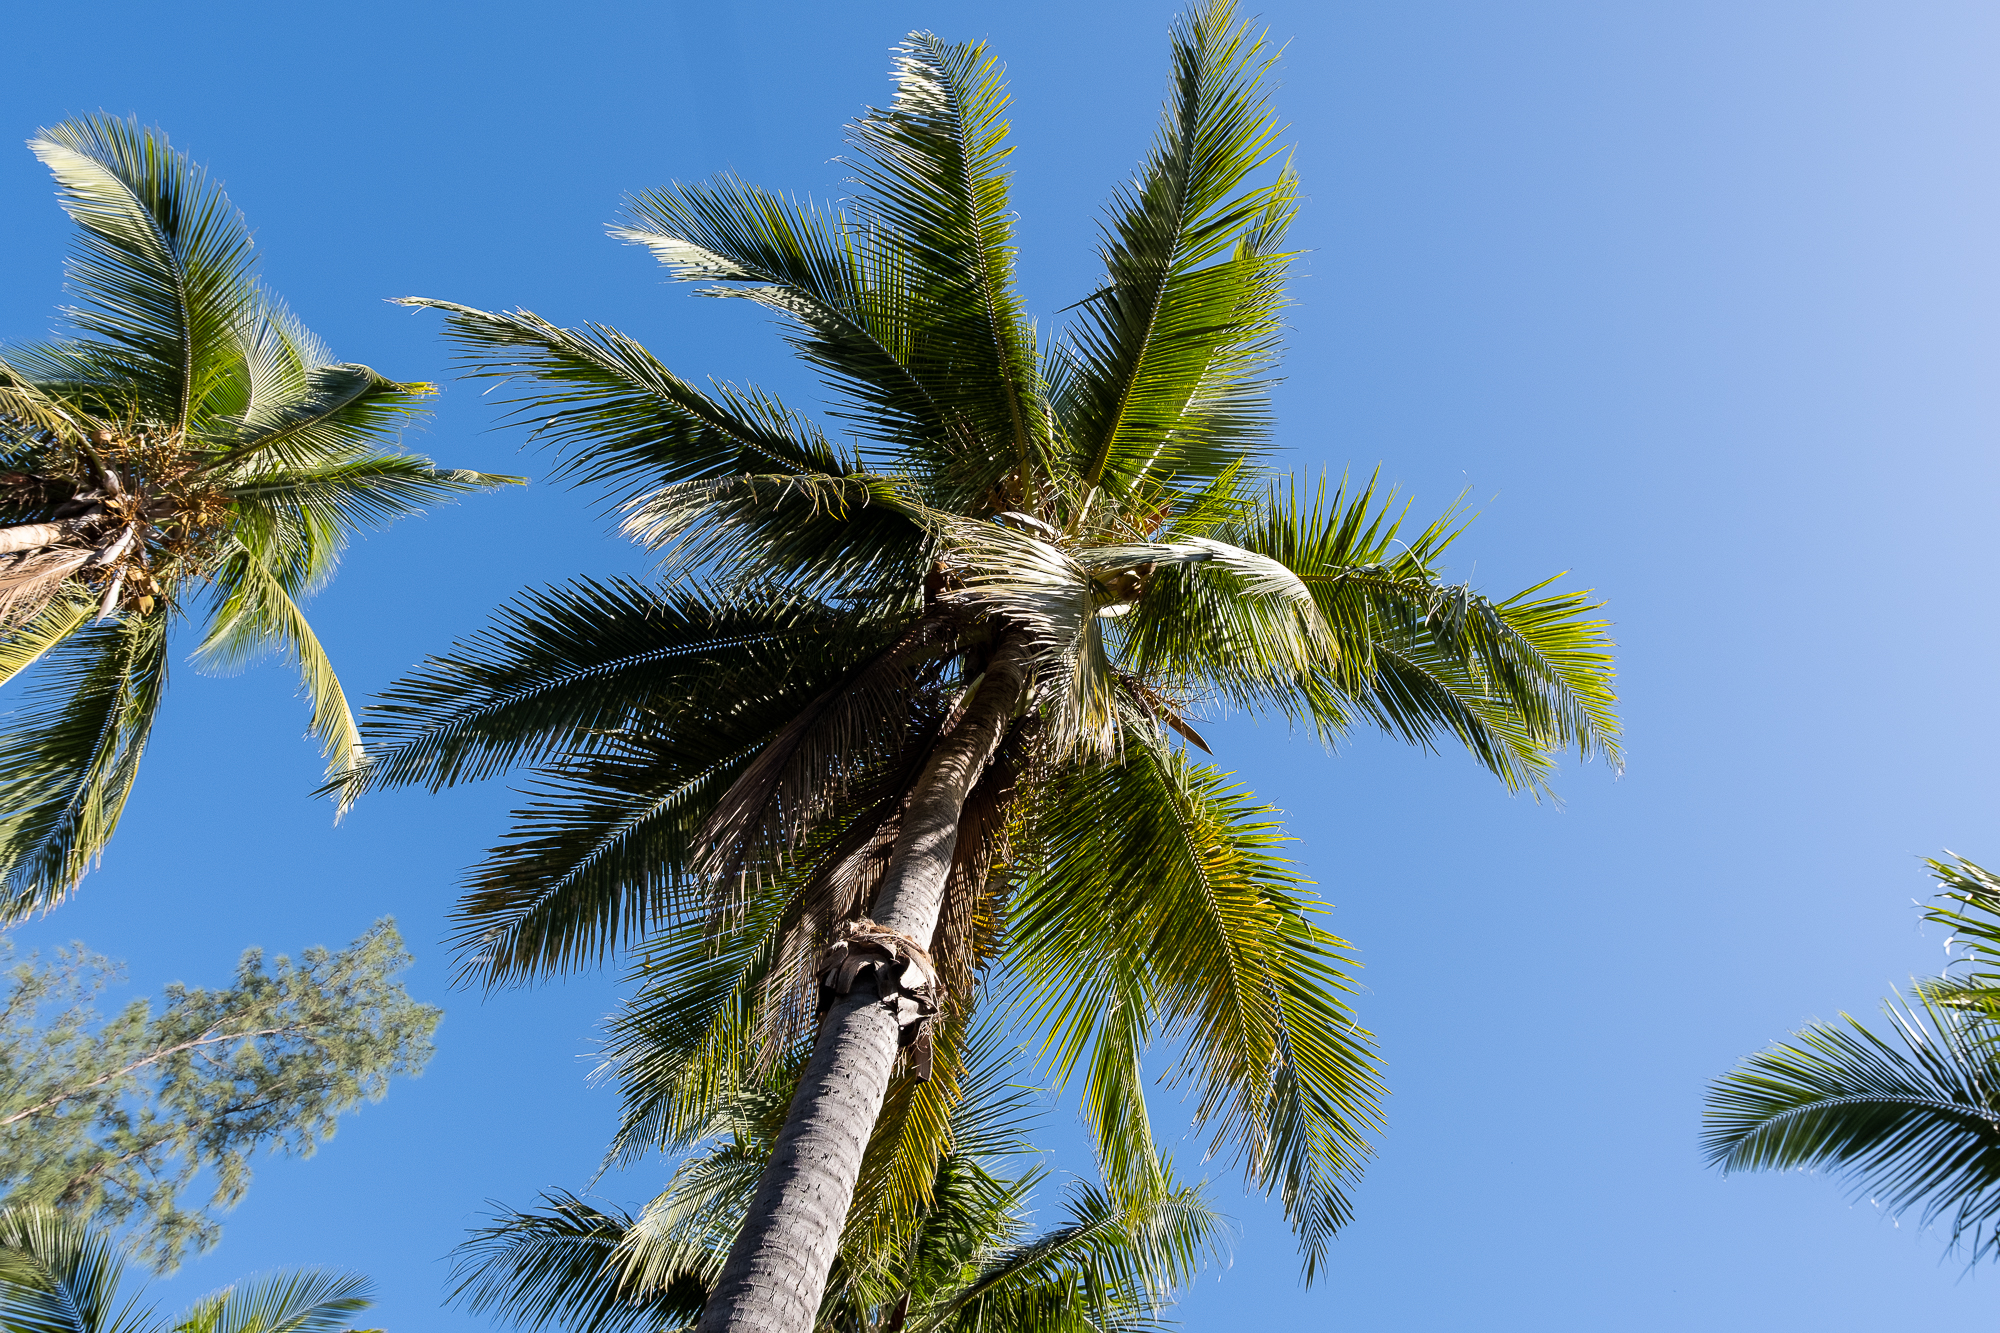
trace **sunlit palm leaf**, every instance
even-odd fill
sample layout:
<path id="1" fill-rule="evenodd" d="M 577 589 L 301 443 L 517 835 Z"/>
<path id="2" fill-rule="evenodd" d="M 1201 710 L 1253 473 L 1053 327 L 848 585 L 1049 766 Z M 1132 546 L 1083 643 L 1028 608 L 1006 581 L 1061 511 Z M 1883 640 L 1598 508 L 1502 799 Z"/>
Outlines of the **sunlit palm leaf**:
<path id="1" fill-rule="evenodd" d="M 370 1282 L 356 1274 L 305 1269 L 285 1271 L 235 1285 L 214 1299 L 212 1309 L 198 1305 L 191 1316 L 184 1316 L 170 1327 L 169 1333 L 198 1330 L 202 1333 L 336 1333 L 352 1327 L 353 1317 L 374 1303 Z"/>
<path id="2" fill-rule="evenodd" d="M 1261 447 L 1270 420 L 1262 376 L 1275 348 L 1287 256 L 1280 249 L 1297 187 L 1288 170 L 1270 184 L 1243 189 L 1245 179 L 1272 159 L 1277 128 L 1259 80 L 1276 56 L 1236 20 L 1232 4 L 1212 2 L 1178 19 L 1173 30 L 1173 77 L 1166 115 L 1140 177 L 1115 196 L 1101 249 L 1106 271 L 1104 285 L 1081 304 L 1056 402 L 1076 452 L 1074 467 L 1085 488 L 1104 487 L 1121 500 L 1145 483 L 1168 484 L 1210 477 Z"/>
<path id="3" fill-rule="evenodd" d="M 1379 1124 L 1379 1088 L 1367 1034 L 1355 1025 L 1342 995 L 1353 989 L 1346 946 L 1316 923 L 1321 910 L 1277 853 L 1284 840 L 1270 816 L 1214 770 L 1136 745 L 1122 764 L 1098 765 L 1055 782 L 1041 793 L 1022 833 L 1010 934 L 1024 1017 L 1049 1036 L 1046 1055 L 1058 1079 L 1085 1070 L 1084 1105 L 1110 1180 L 1143 1178 L 1143 1108 L 1131 1105 L 1139 1041 L 1179 1042 L 1185 1048 L 1181 1075 L 1199 1091 L 1196 1119 L 1212 1128 L 1215 1153 L 1237 1152 L 1253 1184 L 1282 1194 L 1313 1273 L 1350 1208 L 1345 1193 L 1369 1152 L 1367 1137 Z"/>
<path id="4" fill-rule="evenodd" d="M 71 316 L 82 329 L 122 353 L 124 385 L 138 398 L 131 406 L 162 419 L 174 430 L 186 428 L 211 393 L 226 392 L 240 365 L 236 335 L 256 301 L 249 234 L 241 216 L 194 162 L 171 150 L 164 136 L 127 121 L 101 115 L 63 123 L 31 140 L 30 147 L 58 178 L 63 206 L 83 230 L 68 272 L 69 288 L 81 301 Z"/>
<path id="5" fill-rule="evenodd" d="M 909 365 L 954 430 L 923 442 L 915 457 L 967 507 L 976 507 L 1010 467 L 1016 471 L 1015 495 L 1033 486 L 1032 470 L 1045 464 L 1049 440 L 1034 337 L 1013 284 L 1015 244 L 1009 207 L 1004 81 L 982 45 L 950 44 L 920 31 L 896 48 L 897 95 L 889 107 L 871 112 L 852 127 L 859 179 L 867 191 L 856 202 L 866 221 L 893 235 L 909 266 L 902 280 L 919 296 L 904 313 Z"/>

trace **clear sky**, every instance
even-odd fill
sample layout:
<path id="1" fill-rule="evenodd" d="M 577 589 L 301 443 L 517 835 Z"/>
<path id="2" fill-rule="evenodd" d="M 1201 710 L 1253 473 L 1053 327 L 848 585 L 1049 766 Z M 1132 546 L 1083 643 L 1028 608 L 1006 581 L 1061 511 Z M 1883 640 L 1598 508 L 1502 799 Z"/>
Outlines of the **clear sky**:
<path id="1" fill-rule="evenodd" d="M 1468 488 L 1482 512 L 1454 571 L 1500 593 L 1564 568 L 1606 596 L 1618 625 L 1630 771 L 1566 770 L 1562 808 L 1507 796 L 1460 754 L 1429 757 L 1364 737 L 1332 758 L 1270 726 L 1214 729 L 1224 760 L 1283 810 L 1367 968 L 1362 1014 L 1386 1049 L 1390 1127 L 1324 1280 L 1307 1292 L 1276 1209 L 1217 1176 L 1217 1197 L 1243 1226 L 1232 1268 L 1206 1277 L 1179 1313 L 1196 1330 L 1864 1329 L 1991 1312 L 1997 1283 L 1823 1178 L 1715 1175 L 1695 1148 L 1704 1082 L 1804 1020 L 1861 1010 L 1942 956 L 1910 904 L 1930 891 L 1917 858 L 1947 848 L 1998 861 L 1995 586 L 2000 8 L 1935 0 L 1282 4 L 1260 10 L 1289 48 L 1279 97 L 1308 194 L 1279 436 L 1298 471 L 1382 468 L 1428 515 Z M 992 40 L 1013 74 L 1023 284 L 1045 317 L 1089 290 L 1093 211 L 1142 152 L 1163 88 L 1167 3 L 972 3 L 136 4 L 12 7 L 0 141 L 99 108 L 156 122 L 221 177 L 258 232 L 266 277 L 336 349 L 398 378 L 447 378 L 434 319 L 381 304 L 408 292 L 621 326 L 686 375 L 757 380 L 803 400 L 812 390 L 754 314 L 663 286 L 650 259 L 603 236 L 623 192 L 722 170 L 819 197 L 841 192 L 839 125 L 886 90 L 887 48 L 911 27 Z M 218 1248 L 165 1289 L 174 1299 L 278 1263 L 337 1263 L 375 1276 L 391 1330 L 480 1327 L 438 1307 L 446 1253 L 485 1205 L 586 1183 L 612 1123 L 611 1096 L 584 1083 L 595 1024 L 617 996 L 616 974 L 487 998 L 450 990 L 444 920 L 458 873 L 501 829 L 506 788 L 371 797 L 337 830 L 309 792 L 319 764 L 285 673 L 266 666 L 229 681 L 180 672 L 112 854 L 72 904 L 15 934 L 35 946 L 76 938 L 130 962 L 134 988 L 221 982 L 240 948 L 342 943 L 393 912 L 420 956 L 412 987 L 448 1008 L 432 1070 L 351 1121 L 315 1160 L 266 1162 Z M 519 586 L 642 566 L 580 498 L 542 485 L 449 508 L 361 543 L 312 613 L 352 692 L 362 696 L 465 631 Z M 0 339 L 34 338 L 50 327 L 67 233 L 45 171 L 22 149 L 0 150 Z M 415 445 L 451 465 L 542 474 L 471 388 L 452 387 Z M 653 1161 L 598 1188 L 637 1202 L 667 1174 Z M 1066 1111 L 1044 1136 L 1080 1167 Z"/>

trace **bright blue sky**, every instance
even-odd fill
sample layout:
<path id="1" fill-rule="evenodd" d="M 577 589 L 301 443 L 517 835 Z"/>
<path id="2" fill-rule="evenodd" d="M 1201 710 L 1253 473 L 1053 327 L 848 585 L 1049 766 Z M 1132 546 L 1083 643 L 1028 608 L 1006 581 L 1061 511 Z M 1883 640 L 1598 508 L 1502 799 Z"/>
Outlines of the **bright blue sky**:
<path id="1" fill-rule="evenodd" d="M 1942 956 L 1910 903 L 1930 891 L 1916 858 L 1946 847 L 1995 860 L 1995 449 L 2000 13 L 1984 3 L 1678 0 L 1649 4 L 1266 4 L 1260 12 L 1289 47 L 1280 97 L 1309 197 L 1279 436 L 1299 471 L 1381 468 L 1431 513 L 1468 486 L 1483 511 L 1456 569 L 1495 592 L 1565 569 L 1606 596 L 1617 623 L 1631 769 L 1567 771 L 1564 810 L 1507 797 L 1460 755 L 1430 758 L 1366 737 L 1332 759 L 1272 728 L 1218 727 L 1224 759 L 1283 810 L 1368 968 L 1361 1012 L 1386 1049 L 1391 1127 L 1323 1284 L 1304 1292 L 1277 1212 L 1219 1177 L 1218 1197 L 1244 1225 L 1233 1268 L 1206 1278 L 1180 1312 L 1191 1328 L 1519 1329 L 1856 1328 L 1991 1311 L 1994 1285 L 1824 1180 L 1708 1173 L 1695 1150 L 1704 1081 L 1804 1020 L 1858 1010 Z M 137 112 L 214 169 L 259 232 L 267 278 L 341 354 L 402 378 L 446 378 L 434 321 L 380 304 L 407 292 L 617 324 L 681 369 L 810 393 L 758 319 L 663 287 L 649 259 L 602 236 L 622 192 L 730 168 L 771 187 L 838 194 L 840 123 L 886 91 L 887 48 L 910 27 L 991 38 L 1013 74 L 1023 284 L 1045 316 L 1088 290 L 1092 212 L 1142 151 L 1163 86 L 1167 3 L 349 4 L 332 7 L 116 3 L 11 14 L 0 140 L 81 111 Z M 287 678 L 266 667 L 231 681 L 179 674 L 118 842 L 78 899 L 17 937 L 41 946 L 74 937 L 130 962 L 136 987 L 221 981 L 241 947 L 341 943 L 393 912 L 421 957 L 412 986 L 449 1009 L 431 1072 L 355 1118 L 316 1160 L 266 1163 L 218 1249 L 166 1288 L 174 1299 L 276 1263 L 339 1263 L 375 1276 L 390 1329 L 480 1327 L 437 1306 L 446 1253 L 483 1205 L 585 1182 L 610 1126 L 610 1096 L 583 1084 L 594 1025 L 616 996 L 615 976 L 488 998 L 448 991 L 443 921 L 458 870 L 499 832 L 507 790 L 371 797 L 339 830 L 307 795 L 319 766 Z M 448 509 L 362 543 L 312 614 L 353 692 L 365 696 L 525 584 L 638 566 L 579 498 L 541 486 Z M 0 338 L 34 338 L 49 326 L 67 233 L 43 169 L 22 149 L 0 152 Z M 416 446 L 453 465 L 542 473 L 469 388 L 452 387 Z M 665 1174 L 656 1164 L 602 1186 L 637 1200 Z"/>

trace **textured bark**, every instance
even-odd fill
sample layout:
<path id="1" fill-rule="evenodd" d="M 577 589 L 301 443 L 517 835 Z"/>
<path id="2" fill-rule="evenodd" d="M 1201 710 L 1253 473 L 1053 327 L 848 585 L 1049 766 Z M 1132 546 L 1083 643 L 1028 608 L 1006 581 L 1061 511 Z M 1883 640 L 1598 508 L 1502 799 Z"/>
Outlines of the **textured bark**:
<path id="1" fill-rule="evenodd" d="M 899 1043 L 897 1020 L 879 1003 L 872 979 L 864 979 L 827 1014 L 774 1151 L 714 1292 L 704 1309 L 697 1333 L 811 1333 L 861 1167 L 862 1156 L 886 1094 Z M 994 754 L 1026 687 L 1027 646 L 1017 638 L 1000 644 L 963 717 L 938 748 L 914 785 L 891 861 L 870 914 L 875 921 L 929 945 L 938 924 L 964 802 Z"/>
<path id="2" fill-rule="evenodd" d="M 0 527 L 0 555 L 55 545 L 67 539 L 75 530 L 73 522 L 53 522 Z"/>

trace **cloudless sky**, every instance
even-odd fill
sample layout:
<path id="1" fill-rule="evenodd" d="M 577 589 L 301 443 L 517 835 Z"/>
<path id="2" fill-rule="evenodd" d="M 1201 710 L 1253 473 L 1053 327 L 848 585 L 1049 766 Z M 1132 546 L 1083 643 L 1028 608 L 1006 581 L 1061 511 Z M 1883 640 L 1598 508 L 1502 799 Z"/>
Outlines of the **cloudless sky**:
<path id="1" fill-rule="evenodd" d="M 1931 892 L 1918 858 L 1948 848 L 1997 860 L 1996 550 L 2000 11 L 1987 3 L 1710 0 L 1267 5 L 1258 12 L 1288 48 L 1278 98 L 1308 195 L 1278 435 L 1299 472 L 1382 469 L 1429 516 L 1466 490 L 1481 513 L 1453 572 L 1501 594 L 1560 570 L 1605 596 L 1617 625 L 1630 769 L 1567 768 L 1560 807 L 1507 796 L 1469 761 L 1360 737 L 1333 757 L 1269 724 L 1216 727 L 1222 759 L 1282 810 L 1367 968 L 1360 1012 L 1385 1049 L 1390 1126 L 1324 1280 L 1306 1291 L 1280 1214 L 1212 1163 L 1217 1199 L 1242 1225 L 1232 1267 L 1206 1275 L 1178 1313 L 1193 1330 L 1864 1329 L 1991 1313 L 2000 1292 L 1907 1218 L 1900 1228 L 1826 1178 L 1705 1171 L 1696 1144 L 1704 1082 L 1807 1019 L 1859 1011 L 1943 957 L 1911 903 Z M 381 303 L 408 292 L 620 326 L 685 375 L 755 380 L 805 402 L 814 392 L 754 312 L 664 286 L 650 258 L 603 236 L 622 193 L 723 170 L 821 198 L 841 193 L 840 124 L 887 93 L 888 47 L 911 27 L 991 40 L 1012 73 L 1022 285 L 1043 320 L 1090 289 L 1094 211 L 1144 150 L 1164 87 L 1168 3 L 563 3 L 135 4 L 13 7 L 0 142 L 78 112 L 137 113 L 213 169 L 257 230 L 266 278 L 336 350 L 399 378 L 449 379 L 435 319 Z M 239 950 L 342 943 L 392 912 L 420 958 L 410 985 L 448 1010 L 431 1070 L 351 1120 L 314 1160 L 265 1162 L 218 1248 L 160 1290 L 176 1302 L 260 1267 L 325 1262 L 371 1273 L 390 1330 L 482 1328 L 440 1304 L 448 1252 L 487 1206 L 587 1183 L 613 1122 L 611 1093 L 586 1085 L 596 1024 L 619 994 L 617 971 L 490 998 L 451 989 L 446 917 L 459 871 L 496 838 L 513 794 L 506 787 L 370 796 L 340 827 L 308 796 L 320 766 L 287 674 L 270 665 L 224 681 L 181 668 L 112 853 L 70 905 L 13 933 L 24 948 L 76 939 L 129 961 L 134 991 L 224 981 Z M 520 586 L 644 566 L 584 498 L 543 484 L 446 508 L 360 543 L 311 614 L 357 699 L 474 627 Z M 0 151 L 0 339 L 34 339 L 51 328 L 68 232 L 44 170 L 23 148 Z M 477 387 L 450 386 L 414 446 L 450 465 L 543 475 L 548 461 L 498 431 Z M 606 1197 L 637 1203 L 666 1176 L 657 1160 L 598 1183 Z M 1045 1127 L 1061 1168 L 1088 1167 L 1066 1108 Z"/>

